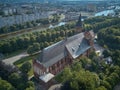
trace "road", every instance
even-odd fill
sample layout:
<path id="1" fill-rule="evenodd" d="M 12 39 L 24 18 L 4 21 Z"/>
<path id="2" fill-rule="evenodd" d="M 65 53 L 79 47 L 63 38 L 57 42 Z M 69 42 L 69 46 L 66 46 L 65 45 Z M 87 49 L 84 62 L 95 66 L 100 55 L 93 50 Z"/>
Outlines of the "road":
<path id="1" fill-rule="evenodd" d="M 9 33 L 2 35 L 0 35 L 0 40 L 8 39 L 18 36 L 25 34 L 28 34 L 26 33 L 30 32 L 43 31 L 49 28 L 47 27 L 34 27 L 36 28 L 31 28 L 25 29 L 18 31 Z"/>
<path id="2" fill-rule="evenodd" d="M 20 59 L 24 57 L 28 56 L 30 55 L 25 52 L 22 53 L 17 55 L 3 60 L 4 63 L 7 64 L 13 65 L 13 63 Z"/>

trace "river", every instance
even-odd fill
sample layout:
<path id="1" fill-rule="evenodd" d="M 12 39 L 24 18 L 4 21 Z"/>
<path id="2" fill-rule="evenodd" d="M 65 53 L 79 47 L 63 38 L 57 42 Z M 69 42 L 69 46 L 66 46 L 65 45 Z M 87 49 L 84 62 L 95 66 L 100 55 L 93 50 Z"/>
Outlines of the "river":
<path id="1" fill-rule="evenodd" d="M 94 17 L 95 16 L 108 16 L 110 13 L 110 15 L 114 15 L 115 13 L 115 11 L 113 10 L 106 10 L 99 12 L 95 13 Z M 66 22 L 59 22 L 59 23 L 54 25 L 50 24 L 48 28 L 50 29 L 61 26 L 66 24 Z M 84 19 L 81 20 L 84 21 Z"/>
<path id="2" fill-rule="evenodd" d="M 110 15 L 114 15 L 115 13 L 115 11 L 113 10 L 105 10 L 100 12 L 99 12 L 94 15 L 97 16 L 108 16 L 110 13 Z"/>
<path id="3" fill-rule="evenodd" d="M 50 24 L 49 27 L 49 29 L 61 26 L 66 24 L 66 22 L 61 22 L 55 25 Z"/>

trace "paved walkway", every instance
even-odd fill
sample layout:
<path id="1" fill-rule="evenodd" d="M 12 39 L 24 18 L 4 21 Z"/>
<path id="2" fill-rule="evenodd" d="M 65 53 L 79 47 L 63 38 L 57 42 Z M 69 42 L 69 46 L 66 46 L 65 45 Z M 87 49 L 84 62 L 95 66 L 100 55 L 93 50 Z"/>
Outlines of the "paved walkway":
<path id="1" fill-rule="evenodd" d="M 4 63 L 8 64 L 13 65 L 13 63 L 20 59 L 24 57 L 28 56 L 30 55 L 25 52 L 24 52 L 20 54 L 9 58 L 3 60 Z"/>
<path id="2" fill-rule="evenodd" d="M 61 84 L 54 84 L 56 85 L 52 85 L 48 90 L 60 90 Z"/>
<path id="3" fill-rule="evenodd" d="M 120 83 L 116 85 L 113 90 L 120 90 Z"/>

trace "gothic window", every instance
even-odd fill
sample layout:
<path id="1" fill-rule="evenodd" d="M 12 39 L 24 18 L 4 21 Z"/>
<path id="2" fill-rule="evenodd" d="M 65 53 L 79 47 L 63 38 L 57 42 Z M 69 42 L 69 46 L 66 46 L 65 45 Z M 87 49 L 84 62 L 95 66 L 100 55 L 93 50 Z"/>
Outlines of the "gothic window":
<path id="1" fill-rule="evenodd" d="M 63 64 L 63 60 L 61 60 L 61 64 Z"/>
<path id="2" fill-rule="evenodd" d="M 56 67 L 52 66 L 52 70 L 56 69 L 54 68 Z"/>
<path id="3" fill-rule="evenodd" d="M 59 67 L 59 61 L 57 64 L 57 67 Z"/>
<path id="4" fill-rule="evenodd" d="M 52 67 L 49 67 L 50 72 L 52 69 Z"/>

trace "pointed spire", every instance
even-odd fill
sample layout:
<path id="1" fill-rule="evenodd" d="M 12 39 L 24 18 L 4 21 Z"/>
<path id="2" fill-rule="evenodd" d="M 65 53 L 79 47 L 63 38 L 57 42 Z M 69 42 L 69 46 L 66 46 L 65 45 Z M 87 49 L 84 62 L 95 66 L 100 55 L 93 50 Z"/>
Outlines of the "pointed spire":
<path id="1" fill-rule="evenodd" d="M 81 13 L 80 13 L 78 21 L 76 24 L 77 27 L 82 27 L 82 22 L 81 17 Z"/>
<path id="2" fill-rule="evenodd" d="M 81 22 L 81 14 L 80 12 L 79 19 L 78 21 Z"/>
<path id="3" fill-rule="evenodd" d="M 65 40 L 67 40 L 67 31 L 65 29 Z"/>

